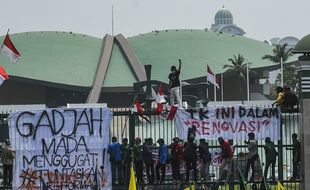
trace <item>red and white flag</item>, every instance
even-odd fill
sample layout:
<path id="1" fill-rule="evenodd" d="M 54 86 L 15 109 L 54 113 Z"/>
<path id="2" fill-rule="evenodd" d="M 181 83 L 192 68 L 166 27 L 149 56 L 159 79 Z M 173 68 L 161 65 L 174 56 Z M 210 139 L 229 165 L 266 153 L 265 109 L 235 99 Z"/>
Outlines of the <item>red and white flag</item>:
<path id="1" fill-rule="evenodd" d="M 157 104 L 156 111 L 157 114 L 161 114 L 163 110 L 164 105 L 162 104 L 165 103 L 166 103 L 166 101 L 164 97 L 164 93 L 162 92 L 164 92 L 162 84 L 161 84 L 159 88 L 159 92 L 157 94 L 156 100 L 155 100 Z"/>
<path id="2" fill-rule="evenodd" d="M 1 86 L 4 81 L 9 79 L 9 77 L 5 70 L 1 65 L 0 68 L 0 84 Z"/>
<path id="3" fill-rule="evenodd" d="M 13 44 L 11 40 L 10 39 L 9 35 L 7 34 L 2 45 L 1 49 L 1 53 L 9 57 L 10 61 L 14 63 L 15 63 L 19 60 L 20 56 L 20 54 Z"/>
<path id="4" fill-rule="evenodd" d="M 136 112 L 140 114 L 143 114 L 143 109 L 141 105 L 139 100 L 136 98 L 134 102 L 133 108 L 131 110 L 132 112 Z"/>
<path id="5" fill-rule="evenodd" d="M 167 120 L 173 120 L 175 116 L 178 109 L 178 107 L 173 105 L 170 107 L 170 111 L 167 117 Z"/>
<path id="6" fill-rule="evenodd" d="M 215 75 L 211 70 L 209 66 L 207 66 L 207 81 L 214 85 L 218 88 L 219 88 L 219 84 L 218 86 Z"/>
<path id="7" fill-rule="evenodd" d="M 141 105 L 139 100 L 137 99 L 139 98 L 135 98 L 134 104 L 132 109 L 131 110 L 132 112 L 136 112 L 137 113 L 144 119 L 148 122 L 150 123 L 150 119 L 145 115 L 143 113 L 143 109 Z"/>

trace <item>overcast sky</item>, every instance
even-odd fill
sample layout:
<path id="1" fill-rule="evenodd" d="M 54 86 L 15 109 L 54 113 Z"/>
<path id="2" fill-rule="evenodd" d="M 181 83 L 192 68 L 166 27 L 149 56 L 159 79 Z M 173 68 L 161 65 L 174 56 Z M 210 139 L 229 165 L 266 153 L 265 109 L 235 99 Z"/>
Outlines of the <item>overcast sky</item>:
<path id="1" fill-rule="evenodd" d="M 276 37 L 294 36 L 300 38 L 310 33 L 310 26 L 309 22 L 310 14 L 310 0 L 48 0 L 1 0 L 2 14 L 0 29 L 0 34 L 4 36 L 8 28 L 10 28 L 10 33 L 14 33 L 30 31 L 69 31 L 91 35 L 91 36 L 102 37 L 107 33 L 111 34 L 112 28 L 112 4 L 114 7 L 114 28 L 115 34 L 121 33 L 128 37 L 155 30 L 176 29 L 200 29 L 209 28 L 214 21 L 214 16 L 216 12 L 224 6 L 231 11 L 234 17 L 234 23 L 246 31 L 246 36 L 252 38 L 260 40 L 270 39 Z"/>

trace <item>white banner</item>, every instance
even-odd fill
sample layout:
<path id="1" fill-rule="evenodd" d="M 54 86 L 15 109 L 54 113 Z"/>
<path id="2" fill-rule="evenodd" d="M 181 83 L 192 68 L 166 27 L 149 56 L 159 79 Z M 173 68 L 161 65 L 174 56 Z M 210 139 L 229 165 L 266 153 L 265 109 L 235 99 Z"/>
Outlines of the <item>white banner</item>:
<path id="1" fill-rule="evenodd" d="M 21 111 L 10 114 L 8 119 L 9 131 L 12 147 L 16 152 L 16 156 L 13 171 L 13 189 L 96 189 L 111 189 L 111 178 L 110 163 L 108 159 L 107 150 L 109 139 L 109 129 L 112 113 L 108 108 L 88 108 L 84 109 L 48 109 L 32 111 Z"/>
<path id="2" fill-rule="evenodd" d="M 252 132 L 256 135 L 256 139 L 265 139 L 267 136 L 274 140 L 278 140 L 280 136 L 280 124 L 281 116 L 280 109 L 276 108 L 269 108 L 250 106 L 235 105 L 235 106 L 201 108 L 197 110 L 191 109 L 183 110 L 185 109 L 178 109 L 175 117 L 176 121 L 175 123 L 177 129 L 178 137 L 186 141 L 189 132 L 195 135 L 195 139 L 205 138 L 206 139 L 216 139 L 219 137 L 226 139 L 242 140 L 247 139 L 247 134 Z"/>

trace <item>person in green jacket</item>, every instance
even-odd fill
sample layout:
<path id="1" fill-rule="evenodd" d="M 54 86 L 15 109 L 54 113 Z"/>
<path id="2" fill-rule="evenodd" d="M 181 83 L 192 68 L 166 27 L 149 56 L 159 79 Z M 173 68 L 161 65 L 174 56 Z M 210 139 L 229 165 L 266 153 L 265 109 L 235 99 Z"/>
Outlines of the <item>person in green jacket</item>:
<path id="1" fill-rule="evenodd" d="M 266 137 L 265 140 L 265 144 L 264 146 L 266 158 L 266 164 L 264 172 L 264 176 L 266 180 L 267 178 L 268 170 L 271 164 L 272 173 L 271 178 L 273 180 L 275 180 L 275 172 L 276 158 L 278 154 L 275 148 L 274 142 L 271 141 L 270 137 Z"/>
<path id="2" fill-rule="evenodd" d="M 135 140 L 135 143 L 133 147 L 134 162 L 136 171 L 137 181 L 140 184 L 144 183 L 143 182 L 143 178 L 142 180 L 143 174 L 143 160 L 142 151 L 141 138 L 137 137 Z"/>

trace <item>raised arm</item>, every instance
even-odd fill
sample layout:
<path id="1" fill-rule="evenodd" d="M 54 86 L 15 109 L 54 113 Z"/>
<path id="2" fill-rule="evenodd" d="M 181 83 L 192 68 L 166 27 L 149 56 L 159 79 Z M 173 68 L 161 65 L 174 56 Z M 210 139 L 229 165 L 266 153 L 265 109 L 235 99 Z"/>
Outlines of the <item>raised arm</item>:
<path id="1" fill-rule="evenodd" d="M 179 63 L 178 73 L 179 71 L 180 73 L 182 61 L 180 60 L 182 59 L 178 59 Z"/>

